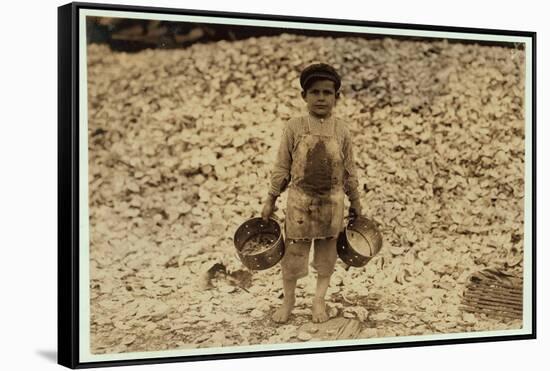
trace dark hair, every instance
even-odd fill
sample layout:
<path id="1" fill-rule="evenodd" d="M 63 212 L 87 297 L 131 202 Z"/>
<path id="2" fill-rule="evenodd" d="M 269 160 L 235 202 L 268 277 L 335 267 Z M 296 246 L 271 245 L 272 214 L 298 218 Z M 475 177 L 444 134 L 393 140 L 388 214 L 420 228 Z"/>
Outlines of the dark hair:
<path id="1" fill-rule="evenodd" d="M 315 81 L 322 80 L 329 80 L 334 82 L 335 90 L 337 93 L 340 88 L 341 84 L 341 79 L 339 75 L 333 67 L 327 64 L 323 63 L 318 63 L 307 66 L 301 73 L 300 78 L 300 85 L 305 92 Z"/>

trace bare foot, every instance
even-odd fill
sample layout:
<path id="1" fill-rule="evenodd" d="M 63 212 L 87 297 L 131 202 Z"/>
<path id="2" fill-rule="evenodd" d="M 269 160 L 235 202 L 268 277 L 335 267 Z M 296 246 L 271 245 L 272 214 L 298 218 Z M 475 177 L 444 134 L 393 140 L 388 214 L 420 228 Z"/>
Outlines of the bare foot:
<path id="1" fill-rule="evenodd" d="M 325 299 L 319 299 L 317 298 L 313 300 L 312 313 L 312 318 L 313 322 L 318 323 L 324 322 L 328 320 L 329 317 L 326 311 Z"/>
<path id="2" fill-rule="evenodd" d="M 282 304 L 275 312 L 272 317 L 273 320 L 278 323 L 283 323 L 287 322 L 290 315 L 294 307 L 295 301 L 293 300 L 288 300 L 284 299 Z"/>

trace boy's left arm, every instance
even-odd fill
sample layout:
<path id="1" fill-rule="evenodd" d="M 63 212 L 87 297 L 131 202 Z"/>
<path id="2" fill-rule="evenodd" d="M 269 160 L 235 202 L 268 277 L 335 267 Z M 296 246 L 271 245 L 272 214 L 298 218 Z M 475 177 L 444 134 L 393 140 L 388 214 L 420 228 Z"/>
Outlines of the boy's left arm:
<path id="1" fill-rule="evenodd" d="M 362 215 L 362 209 L 358 189 L 359 185 L 353 152 L 351 136 L 348 130 L 345 130 L 343 143 L 344 165 L 345 170 L 344 175 L 344 190 L 350 202 L 350 207 L 349 212 L 352 217 Z"/>

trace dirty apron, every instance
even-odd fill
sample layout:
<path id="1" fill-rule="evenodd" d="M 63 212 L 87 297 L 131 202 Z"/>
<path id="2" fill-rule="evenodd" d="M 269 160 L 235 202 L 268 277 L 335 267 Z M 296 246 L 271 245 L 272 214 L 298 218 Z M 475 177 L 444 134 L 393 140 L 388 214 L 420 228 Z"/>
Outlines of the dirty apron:
<path id="1" fill-rule="evenodd" d="M 337 237 L 343 225 L 344 201 L 343 183 L 344 179 L 344 156 L 336 136 L 336 127 L 334 123 L 332 133 L 326 134 L 312 134 L 309 119 L 308 118 L 305 132 L 300 135 L 294 147 L 292 155 L 291 177 L 292 181 L 289 187 L 285 220 L 285 238 L 298 240 Z"/>

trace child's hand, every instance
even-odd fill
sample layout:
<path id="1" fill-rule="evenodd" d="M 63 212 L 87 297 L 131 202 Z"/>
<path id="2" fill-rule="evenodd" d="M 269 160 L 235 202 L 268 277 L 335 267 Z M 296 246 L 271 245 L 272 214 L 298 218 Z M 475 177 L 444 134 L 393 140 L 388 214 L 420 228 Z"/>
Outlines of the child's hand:
<path id="1" fill-rule="evenodd" d="M 357 200 L 352 201 L 349 209 L 349 217 L 353 219 L 359 216 L 361 216 L 362 212 L 362 208 L 359 199 L 355 199 Z"/>
<path id="2" fill-rule="evenodd" d="M 275 203 L 276 199 L 276 198 L 270 195 L 266 200 L 263 207 L 261 216 L 266 222 L 272 214 L 273 214 L 276 209 Z"/>

